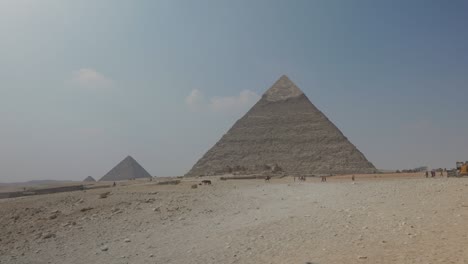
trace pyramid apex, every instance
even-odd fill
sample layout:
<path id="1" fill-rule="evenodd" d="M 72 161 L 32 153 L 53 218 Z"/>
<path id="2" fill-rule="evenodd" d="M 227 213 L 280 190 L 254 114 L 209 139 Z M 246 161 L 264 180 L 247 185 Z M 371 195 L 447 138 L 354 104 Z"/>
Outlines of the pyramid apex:
<path id="1" fill-rule="evenodd" d="M 281 79 L 286 80 L 287 80 L 291 81 L 287 75 L 284 74 L 282 75 L 281 76 L 278 80 L 283 80 Z"/>
<path id="2" fill-rule="evenodd" d="M 127 157 L 123 160 L 133 160 L 135 159 L 131 156 L 130 155 L 126 156 Z"/>
<path id="3" fill-rule="evenodd" d="M 304 94 L 303 93 L 292 81 L 291 81 L 287 75 L 283 75 L 264 93 L 264 97 L 269 101 L 278 101 L 285 100 L 289 98 L 297 97 Z"/>

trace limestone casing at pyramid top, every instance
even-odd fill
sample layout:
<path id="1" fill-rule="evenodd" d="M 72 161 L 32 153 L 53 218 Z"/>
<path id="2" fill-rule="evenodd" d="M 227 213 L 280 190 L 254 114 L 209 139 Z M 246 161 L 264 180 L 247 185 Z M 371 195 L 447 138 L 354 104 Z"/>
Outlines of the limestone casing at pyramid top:
<path id="1" fill-rule="evenodd" d="M 276 101 L 280 101 L 296 97 L 303 95 L 303 93 L 286 75 L 282 75 L 264 94 L 263 96 L 266 100 L 275 102 Z"/>

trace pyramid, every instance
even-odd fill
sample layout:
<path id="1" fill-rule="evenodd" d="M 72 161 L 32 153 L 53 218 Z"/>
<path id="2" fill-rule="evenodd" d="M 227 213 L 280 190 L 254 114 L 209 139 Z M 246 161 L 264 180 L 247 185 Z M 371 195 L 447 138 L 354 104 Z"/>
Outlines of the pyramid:
<path id="1" fill-rule="evenodd" d="M 243 174 L 260 173 L 273 167 L 279 167 L 285 173 L 292 175 L 320 175 L 358 173 L 373 173 L 377 170 L 366 158 L 321 111 L 316 108 L 307 97 L 287 76 L 283 75 L 272 87 L 265 92 L 260 100 L 240 119 L 227 132 L 193 167 L 185 176 L 216 175 L 238 171 Z"/>
<path id="2" fill-rule="evenodd" d="M 99 181 L 113 181 L 128 180 L 136 178 L 151 178 L 152 176 L 134 159 L 130 156 L 128 156 L 113 168 L 105 175 Z"/>
<path id="3" fill-rule="evenodd" d="M 84 182 L 96 182 L 96 180 L 91 176 L 89 176 L 82 181 Z"/>

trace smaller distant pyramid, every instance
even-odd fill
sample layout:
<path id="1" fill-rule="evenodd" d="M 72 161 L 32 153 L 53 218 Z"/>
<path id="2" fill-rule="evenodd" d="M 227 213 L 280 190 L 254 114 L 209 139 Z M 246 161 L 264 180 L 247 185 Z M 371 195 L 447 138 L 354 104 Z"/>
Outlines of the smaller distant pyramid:
<path id="1" fill-rule="evenodd" d="M 151 178 L 152 176 L 134 159 L 130 156 L 128 156 L 118 164 L 98 181 L 113 181 L 128 180 L 138 178 Z"/>
<path id="2" fill-rule="evenodd" d="M 84 182 L 96 182 L 96 180 L 91 176 L 89 176 L 82 181 Z"/>

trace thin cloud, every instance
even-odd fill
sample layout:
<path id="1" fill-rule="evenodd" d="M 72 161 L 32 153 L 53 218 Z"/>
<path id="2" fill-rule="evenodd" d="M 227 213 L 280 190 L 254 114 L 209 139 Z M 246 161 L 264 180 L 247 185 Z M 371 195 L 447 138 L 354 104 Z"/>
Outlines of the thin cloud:
<path id="1" fill-rule="evenodd" d="M 232 111 L 236 111 L 243 110 L 250 107 L 258 101 L 260 97 L 258 94 L 249 90 L 243 90 L 238 96 L 234 96 L 220 97 L 217 96 L 210 99 L 209 108 L 213 111 L 217 112 Z"/>
<path id="2" fill-rule="evenodd" d="M 190 93 L 186 98 L 185 101 L 188 106 L 193 109 L 202 109 L 207 110 L 213 112 L 232 112 L 245 110 L 249 108 L 259 100 L 260 96 L 254 92 L 249 90 L 245 90 L 241 91 L 239 95 L 233 96 L 214 96 L 206 100 L 202 92 L 197 89 L 193 89 Z"/>
<path id="3" fill-rule="evenodd" d="M 204 100 L 203 95 L 198 89 L 193 89 L 190 94 L 186 97 L 185 101 L 188 106 L 193 107 L 197 106 L 203 103 Z"/>
<path id="4" fill-rule="evenodd" d="M 94 69 L 88 68 L 83 68 L 73 72 L 72 81 L 76 84 L 82 87 L 89 88 L 107 88 L 111 87 L 112 83 L 112 80 L 101 73 Z"/>

